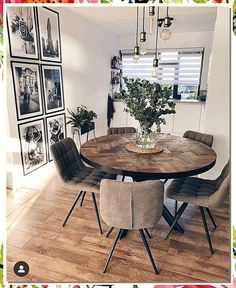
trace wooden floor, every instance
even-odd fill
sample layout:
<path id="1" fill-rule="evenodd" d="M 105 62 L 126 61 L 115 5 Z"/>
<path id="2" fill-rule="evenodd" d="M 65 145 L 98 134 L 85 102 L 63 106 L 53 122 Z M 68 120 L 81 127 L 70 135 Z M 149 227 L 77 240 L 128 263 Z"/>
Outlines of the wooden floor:
<path id="1" fill-rule="evenodd" d="M 39 189 L 25 187 L 17 191 L 8 190 L 8 228 L 7 251 L 7 278 L 9 282 L 134 282 L 230 282 L 230 233 L 229 200 L 221 208 L 212 211 L 218 225 L 217 230 L 213 232 L 213 227 L 209 224 L 215 253 L 213 256 L 210 254 L 199 212 L 195 207 L 189 206 L 184 213 L 180 221 L 186 231 L 183 235 L 174 231 L 168 240 L 164 239 L 168 229 L 166 222 L 162 219 L 155 229 L 151 230 L 152 238 L 149 243 L 158 267 L 160 274 L 155 276 L 138 232 L 130 232 L 126 238 L 121 241 L 115 251 L 107 273 L 103 274 L 102 269 L 116 232 L 112 233 L 108 240 L 104 237 L 109 228 L 104 222 L 103 224 L 104 234 L 100 236 L 90 195 L 86 196 L 83 207 L 77 206 L 64 229 L 62 225 L 63 220 L 77 193 L 63 190 L 57 175 L 53 172 Z M 26 261 L 30 268 L 30 273 L 24 278 L 17 277 L 13 271 L 14 263 L 21 260 Z M 173 201 L 165 199 L 168 208 L 173 211 Z"/>

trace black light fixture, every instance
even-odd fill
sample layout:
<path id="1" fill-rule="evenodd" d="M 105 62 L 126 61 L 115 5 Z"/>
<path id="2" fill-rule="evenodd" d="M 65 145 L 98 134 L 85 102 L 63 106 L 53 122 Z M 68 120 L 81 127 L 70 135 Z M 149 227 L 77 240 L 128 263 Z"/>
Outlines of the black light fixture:
<path id="1" fill-rule="evenodd" d="M 153 33 L 154 28 L 155 16 L 155 8 L 156 7 L 152 6 L 150 7 L 149 8 L 149 34 L 152 35 Z"/>
<path id="2" fill-rule="evenodd" d="M 136 22 L 136 44 L 134 48 L 134 55 L 133 60 L 136 64 L 139 60 L 140 50 L 138 44 L 138 28 L 139 24 L 138 19 L 139 17 L 138 8 L 137 6 L 136 19 L 137 17 Z"/>
<path id="3" fill-rule="evenodd" d="M 158 76 L 158 57 L 157 46 L 158 42 L 159 24 L 158 26 L 159 20 L 159 8 L 158 6 L 157 19 L 156 35 L 155 51 L 155 58 L 153 59 L 153 63 L 152 76 L 153 78 L 157 78 Z"/>
<path id="4" fill-rule="evenodd" d="M 143 23 L 142 32 L 140 34 L 140 53 L 141 55 L 145 55 L 147 52 L 147 39 L 145 29 L 145 5 L 143 8 Z"/>
<path id="5" fill-rule="evenodd" d="M 163 41 L 164 39 L 165 41 L 170 39 L 172 34 L 171 33 L 170 29 L 169 28 L 172 24 L 173 18 L 169 16 L 169 7 L 167 7 L 166 13 L 166 17 L 164 18 L 159 19 L 158 23 L 159 27 L 161 27 L 163 23 L 164 28 L 161 33 L 160 35 Z"/>

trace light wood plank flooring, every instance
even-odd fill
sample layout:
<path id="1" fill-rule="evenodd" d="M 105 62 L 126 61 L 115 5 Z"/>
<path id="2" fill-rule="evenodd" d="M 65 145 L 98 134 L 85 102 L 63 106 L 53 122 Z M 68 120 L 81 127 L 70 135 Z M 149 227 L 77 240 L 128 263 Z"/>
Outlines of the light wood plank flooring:
<path id="1" fill-rule="evenodd" d="M 209 251 L 201 219 L 199 210 L 192 206 L 187 207 L 180 221 L 186 231 L 183 235 L 174 231 L 168 240 L 164 239 L 168 229 L 166 222 L 162 219 L 155 229 L 151 230 L 152 238 L 149 243 L 158 267 L 160 274 L 155 276 L 138 232 L 130 232 L 126 238 L 120 241 L 106 274 L 102 274 L 102 269 L 116 232 L 113 232 L 107 240 L 105 235 L 110 227 L 103 223 L 104 234 L 100 236 L 90 194 L 88 192 L 82 207 L 77 206 L 64 229 L 62 225 L 63 220 L 74 199 L 76 192 L 69 192 L 63 189 L 57 174 L 53 172 L 46 180 L 41 180 L 42 185 L 37 188 L 22 188 L 17 191 L 8 190 L 8 228 L 7 251 L 7 278 L 9 282 L 134 282 L 230 282 L 230 230 L 229 201 L 225 201 L 224 205 L 220 208 L 212 211 L 218 225 L 217 230 L 213 232 L 213 226 L 209 223 L 215 253 L 212 257 Z M 23 279 L 16 276 L 13 271 L 14 263 L 21 260 L 26 261 L 30 267 L 30 273 Z M 164 200 L 171 212 L 174 208 L 174 202 L 166 199 Z"/>

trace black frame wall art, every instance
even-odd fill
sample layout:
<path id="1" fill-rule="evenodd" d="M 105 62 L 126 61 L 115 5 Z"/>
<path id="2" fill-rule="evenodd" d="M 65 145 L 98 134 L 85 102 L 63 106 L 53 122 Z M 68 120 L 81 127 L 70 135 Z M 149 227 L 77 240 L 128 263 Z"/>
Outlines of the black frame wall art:
<path id="1" fill-rule="evenodd" d="M 60 62 L 61 64 L 61 45 L 60 28 L 59 13 L 48 8 L 44 7 L 37 7 L 38 22 L 40 50 L 41 60 L 45 61 L 54 62 Z"/>
<path id="2" fill-rule="evenodd" d="M 11 61 L 12 74 L 15 98 L 15 102 L 17 117 L 18 121 L 34 117 L 43 115 L 43 105 L 41 85 L 40 68 L 38 64 L 30 63 L 25 62 Z"/>
<path id="3" fill-rule="evenodd" d="M 7 23 L 10 53 L 11 57 L 31 59 L 39 60 L 39 55 L 38 40 L 36 24 L 36 15 L 34 7 L 19 6 L 15 6 L 9 7 L 8 5 L 7 10 Z"/>
<path id="4" fill-rule="evenodd" d="M 46 120 L 46 129 L 47 137 L 48 153 L 48 157 L 49 161 L 52 161 L 53 160 L 50 152 L 50 146 L 53 144 L 66 138 L 67 133 L 66 132 L 66 118 L 65 113 L 61 113 L 63 114 L 59 114 L 47 117 Z"/>
<path id="5" fill-rule="evenodd" d="M 63 82 L 62 71 L 62 67 L 59 65 L 41 65 L 42 74 L 43 88 L 44 93 L 45 113 L 47 114 L 57 112 L 64 110 L 65 104 L 64 99 Z"/>
<path id="6" fill-rule="evenodd" d="M 45 128 L 44 119 L 36 119 L 38 120 L 18 124 L 19 137 L 20 141 L 21 149 L 21 154 L 23 170 L 24 176 L 36 170 L 41 167 L 47 163 L 47 154 L 45 136 Z"/>

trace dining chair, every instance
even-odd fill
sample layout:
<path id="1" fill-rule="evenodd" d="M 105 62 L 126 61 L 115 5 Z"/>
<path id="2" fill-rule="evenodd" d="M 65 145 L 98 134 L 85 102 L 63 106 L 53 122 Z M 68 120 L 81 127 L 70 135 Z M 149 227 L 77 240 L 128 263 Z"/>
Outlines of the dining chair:
<path id="1" fill-rule="evenodd" d="M 66 189 L 78 191 L 78 193 L 64 221 L 63 226 L 65 226 L 71 214 L 82 194 L 86 191 L 91 192 L 94 206 L 96 214 L 97 220 L 99 227 L 101 235 L 102 233 L 102 228 L 95 194 L 98 194 L 100 191 L 100 183 L 102 179 L 116 179 L 116 175 L 109 174 L 96 169 L 90 167 L 86 167 L 82 161 L 80 155 L 76 146 L 74 142 L 71 138 L 66 138 L 51 145 L 50 150 L 58 173 Z"/>
<path id="2" fill-rule="evenodd" d="M 101 217 L 107 225 L 118 229 L 118 232 L 115 238 L 103 270 L 104 274 L 107 270 L 108 266 L 116 246 L 124 230 L 139 230 L 139 232 L 153 267 L 155 273 L 159 274 L 146 238 L 144 229 L 155 227 L 162 215 L 164 191 L 164 185 L 162 181 L 154 180 L 150 180 L 142 182 L 126 182 L 110 180 L 102 180 L 100 187 L 100 211 Z"/>
<path id="3" fill-rule="evenodd" d="M 230 186 L 230 166 L 229 161 L 223 169 L 220 175 L 215 180 L 211 180 L 194 177 L 181 178 L 173 180 L 169 186 L 166 191 L 166 195 L 168 198 L 183 202 L 177 212 L 174 220 L 166 237 L 166 240 L 171 232 L 174 226 L 178 221 L 181 216 L 188 205 L 189 204 L 198 206 L 200 211 L 209 247 L 212 255 L 214 253 L 209 232 L 204 210 L 205 209 L 210 218 L 215 229 L 217 226 L 211 213 L 209 209 L 219 207 L 223 202 L 229 192 Z"/>
<path id="4" fill-rule="evenodd" d="M 199 132 L 190 130 L 188 130 L 184 132 L 183 137 L 186 138 L 196 141 L 200 142 L 210 147 L 212 147 L 213 142 L 213 138 L 214 139 L 212 135 Z M 175 214 L 177 213 L 178 205 L 178 201 L 175 201 Z M 168 179 L 167 179 L 163 182 L 166 183 Z"/>
<path id="5" fill-rule="evenodd" d="M 107 133 L 107 135 L 119 134 L 128 133 L 135 133 L 137 132 L 136 128 L 132 127 L 110 127 L 112 128 L 108 128 Z"/>

